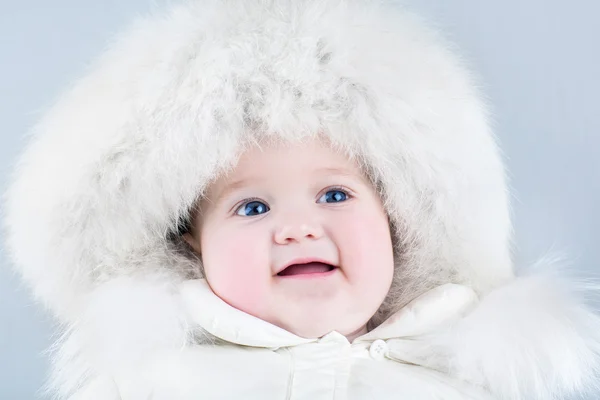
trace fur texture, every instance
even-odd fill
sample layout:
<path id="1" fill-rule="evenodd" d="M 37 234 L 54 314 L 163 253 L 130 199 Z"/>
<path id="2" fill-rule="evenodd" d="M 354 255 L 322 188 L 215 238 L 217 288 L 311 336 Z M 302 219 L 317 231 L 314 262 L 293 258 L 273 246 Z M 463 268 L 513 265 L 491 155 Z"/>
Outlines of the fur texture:
<path id="1" fill-rule="evenodd" d="M 507 189 L 501 156 L 487 122 L 486 109 L 474 81 L 450 46 L 412 15 L 388 4 L 365 0 L 200 0 L 184 3 L 165 13 L 140 20 L 119 38 L 56 103 L 35 128 L 29 145 L 18 163 L 6 200 L 8 245 L 15 263 L 39 300 L 52 310 L 66 328 L 65 339 L 59 345 L 55 384 L 64 399 L 102 378 L 97 371 L 132 366 L 151 349 L 173 349 L 210 338 L 187 327 L 178 305 L 175 287 L 184 280 L 203 276 L 200 261 L 174 236 L 211 180 L 233 165 L 243 148 L 265 138 L 293 141 L 309 135 L 322 134 L 362 164 L 380 190 L 391 220 L 396 246 L 396 274 L 390 294 L 373 320 L 374 326 L 425 290 L 447 282 L 466 284 L 487 300 L 438 345 L 454 354 L 449 371 L 490 388 L 503 399 L 544 399 L 582 387 L 597 372 L 598 320 L 579 299 L 581 293 L 559 279 L 523 278 L 515 281 L 510 255 L 510 225 Z"/>
<path id="2" fill-rule="evenodd" d="M 571 399 L 578 395 L 587 395 L 594 399 L 600 391 L 600 319 L 591 311 L 598 303 L 598 285 L 559 268 L 553 262 L 541 262 L 510 283 L 495 290 L 485 296 L 474 310 L 448 328 L 416 340 L 420 343 L 410 355 L 415 362 L 486 388 L 498 399 L 524 400 L 533 399 Z M 402 354 L 406 348 L 415 348 L 414 342 L 407 346 L 399 342 L 394 350 Z"/>

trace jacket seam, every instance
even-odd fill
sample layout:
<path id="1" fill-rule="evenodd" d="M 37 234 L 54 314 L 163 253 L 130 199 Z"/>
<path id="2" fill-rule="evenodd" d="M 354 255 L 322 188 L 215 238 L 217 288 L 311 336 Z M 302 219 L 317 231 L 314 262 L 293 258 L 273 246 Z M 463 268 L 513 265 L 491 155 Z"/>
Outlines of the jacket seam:
<path id="1" fill-rule="evenodd" d="M 291 400 L 292 398 L 293 385 L 294 377 L 295 363 L 295 359 L 293 353 L 290 349 L 286 347 L 285 349 L 286 351 L 289 355 L 289 364 L 288 383 L 287 387 L 286 400 Z"/>

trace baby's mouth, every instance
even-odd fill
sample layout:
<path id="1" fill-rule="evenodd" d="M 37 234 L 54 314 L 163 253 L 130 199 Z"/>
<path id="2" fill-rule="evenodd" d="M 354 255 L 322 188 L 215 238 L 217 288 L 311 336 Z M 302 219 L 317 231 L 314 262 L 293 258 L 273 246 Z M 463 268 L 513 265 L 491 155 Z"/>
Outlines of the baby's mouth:
<path id="1" fill-rule="evenodd" d="M 332 265 L 326 263 L 318 262 L 308 262 L 310 263 L 297 264 L 293 264 L 289 266 L 277 274 L 279 276 L 291 276 L 295 275 L 316 274 L 320 274 L 329 272 L 335 269 L 336 267 Z"/>

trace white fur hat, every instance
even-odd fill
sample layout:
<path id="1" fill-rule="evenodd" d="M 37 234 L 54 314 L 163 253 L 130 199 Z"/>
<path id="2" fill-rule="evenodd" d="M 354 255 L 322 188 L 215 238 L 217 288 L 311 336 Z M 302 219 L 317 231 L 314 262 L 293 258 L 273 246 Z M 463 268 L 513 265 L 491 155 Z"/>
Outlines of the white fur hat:
<path id="1" fill-rule="evenodd" d="M 17 266 L 39 297 L 65 322 L 77 315 L 81 296 L 115 277 L 157 273 L 176 281 L 201 275 L 201 269 L 173 236 L 211 179 L 234 162 L 244 146 L 268 135 L 291 140 L 321 133 L 363 164 L 384 198 L 396 237 L 396 279 L 383 312 L 405 303 L 427 288 L 447 281 L 466 284 L 483 294 L 513 276 L 509 245 L 510 223 L 504 171 L 497 147 L 487 121 L 485 107 L 469 73 L 445 43 L 407 12 L 372 1 L 217 0 L 188 2 L 165 14 L 141 20 L 121 36 L 43 117 L 19 163 L 8 195 L 7 220 L 9 247 Z"/>

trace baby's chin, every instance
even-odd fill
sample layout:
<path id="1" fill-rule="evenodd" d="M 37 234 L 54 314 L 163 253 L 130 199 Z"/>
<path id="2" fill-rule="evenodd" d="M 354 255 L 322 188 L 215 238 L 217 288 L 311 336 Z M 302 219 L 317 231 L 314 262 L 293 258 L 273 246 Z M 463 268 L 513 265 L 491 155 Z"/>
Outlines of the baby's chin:
<path id="1" fill-rule="evenodd" d="M 303 338 L 313 339 L 322 337 L 332 332 L 336 332 L 346 337 L 350 340 L 366 332 L 366 325 L 378 308 L 379 304 L 375 303 L 376 299 L 360 299 L 349 297 L 344 292 L 340 295 L 325 299 L 307 299 L 303 298 L 285 299 L 279 299 L 275 302 L 269 302 L 270 306 L 263 309 L 266 313 L 257 317 L 267 321 Z"/>

